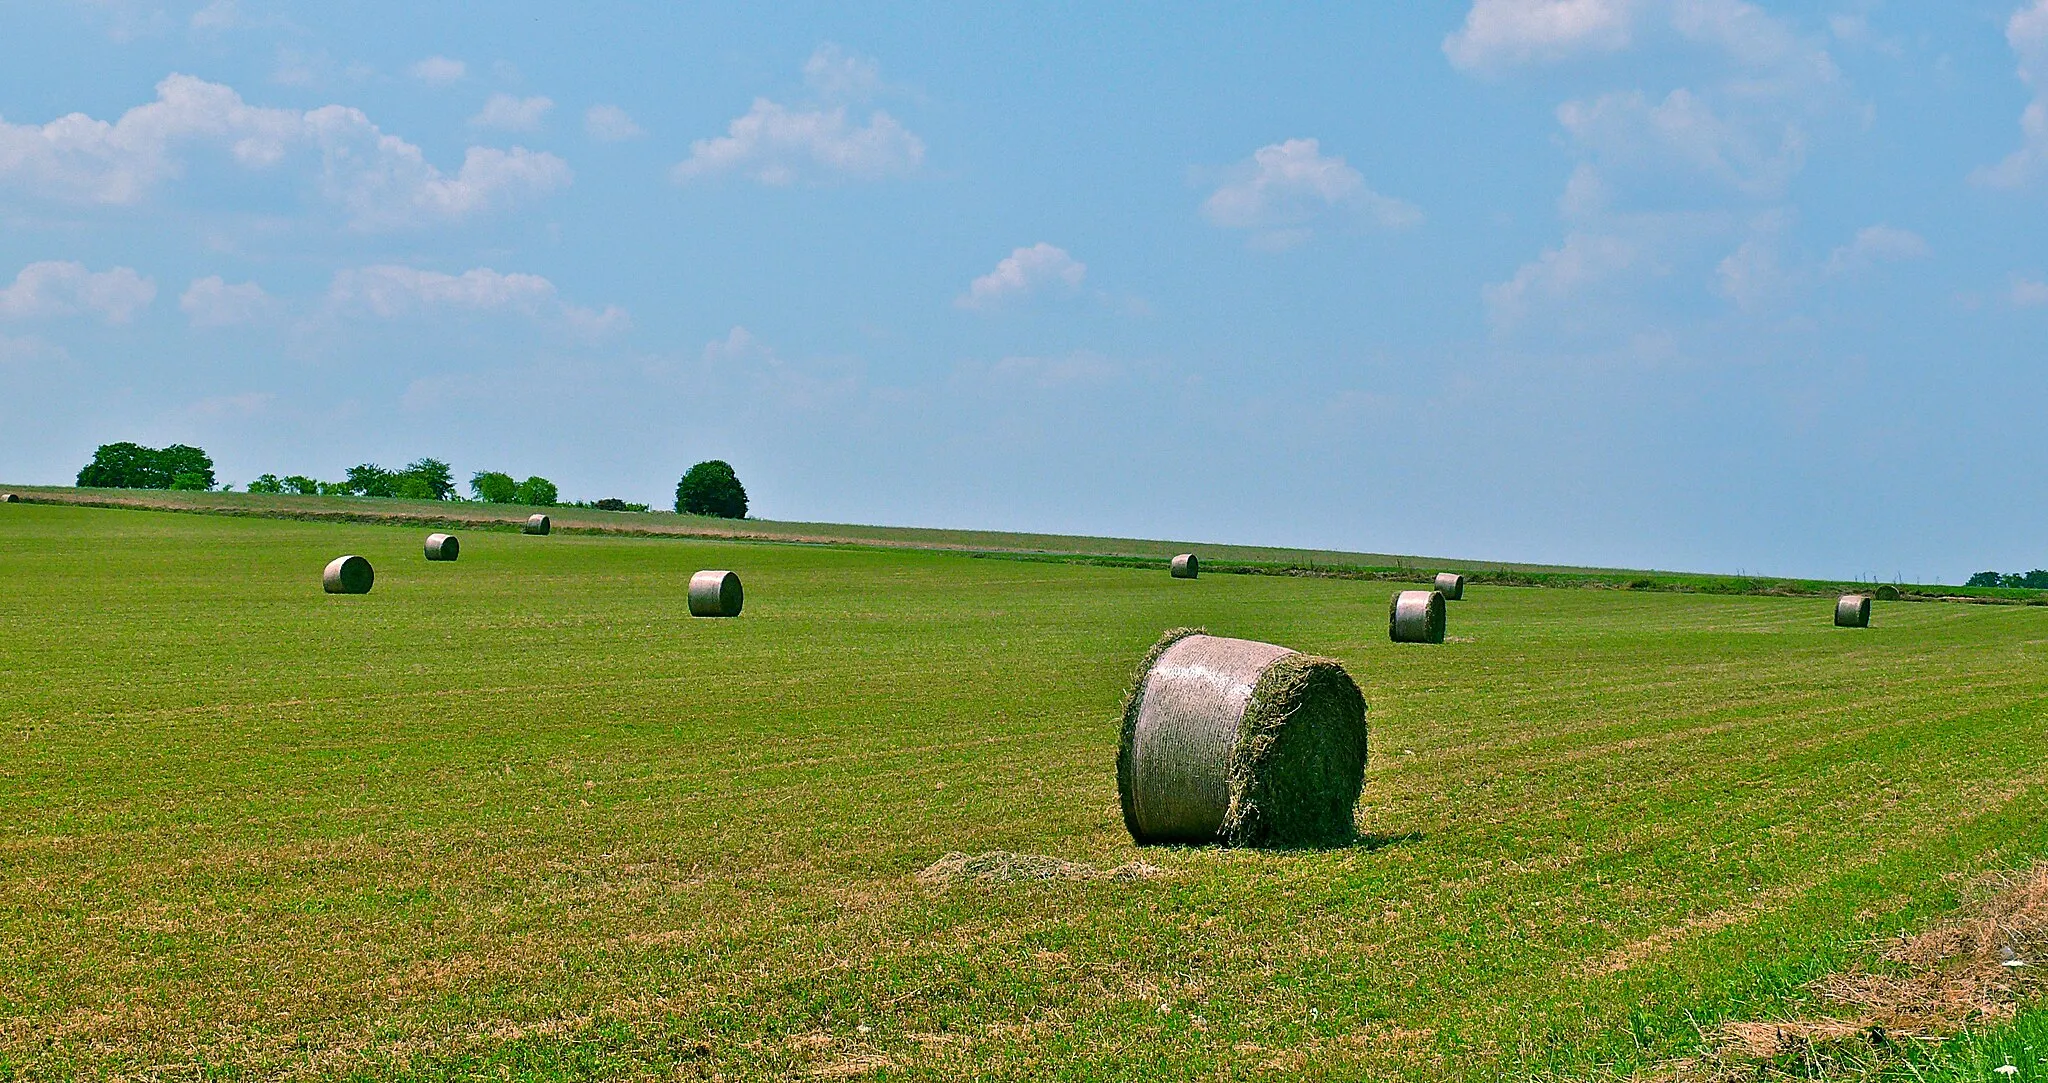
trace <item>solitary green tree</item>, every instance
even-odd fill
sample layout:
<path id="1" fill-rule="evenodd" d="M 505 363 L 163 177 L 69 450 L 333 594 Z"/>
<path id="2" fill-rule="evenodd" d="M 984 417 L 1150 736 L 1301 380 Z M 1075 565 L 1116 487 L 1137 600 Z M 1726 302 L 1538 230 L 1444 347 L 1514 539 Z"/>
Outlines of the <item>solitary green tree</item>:
<path id="1" fill-rule="evenodd" d="M 729 464 L 721 460 L 710 460 L 693 465 L 680 479 L 676 491 L 676 510 L 682 513 L 740 519 L 746 518 L 748 506 L 746 491 Z"/>

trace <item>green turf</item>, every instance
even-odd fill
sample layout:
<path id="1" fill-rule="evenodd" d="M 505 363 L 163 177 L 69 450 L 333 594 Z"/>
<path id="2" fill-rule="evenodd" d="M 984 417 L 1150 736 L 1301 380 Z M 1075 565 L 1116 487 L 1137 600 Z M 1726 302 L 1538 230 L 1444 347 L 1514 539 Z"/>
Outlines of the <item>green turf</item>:
<path id="1" fill-rule="evenodd" d="M 1782 1010 L 1807 979 L 1869 955 L 1874 939 L 1935 920 L 1970 874 L 2048 855 L 2048 608 L 1879 603 L 1871 630 L 1834 629 L 1831 599 L 1471 587 L 1441 648 L 1385 642 L 1386 584 L 999 561 L 910 550 L 475 532 L 455 564 L 427 564 L 416 528 L 8 504 L 0 516 L 0 1077 L 832 1078 L 1030 1079 L 1571 1077 L 1621 1074 L 1697 1050 L 1699 1028 Z M 1369 702 L 1372 746 L 1360 845 L 1330 852 L 1134 851 L 1122 827 L 1113 778 L 1120 697 L 1132 667 L 1163 628 L 1270 640 L 1344 661 Z M 1164 879 L 925 887 L 913 875 L 946 852 L 995 848 L 1116 866 L 1141 858 L 1170 870 Z M 741 573 L 748 607 L 737 621 L 687 618 L 687 576 L 709 566 Z M 378 580 L 368 596 L 323 595 L 319 569 L 343 551 L 372 559 Z"/>

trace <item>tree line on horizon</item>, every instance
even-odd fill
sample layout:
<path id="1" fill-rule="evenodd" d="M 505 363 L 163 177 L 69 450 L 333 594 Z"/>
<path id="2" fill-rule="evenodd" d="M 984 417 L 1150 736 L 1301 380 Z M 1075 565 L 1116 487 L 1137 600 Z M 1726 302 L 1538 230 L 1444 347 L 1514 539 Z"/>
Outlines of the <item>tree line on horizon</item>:
<path id="1" fill-rule="evenodd" d="M 196 491 L 231 490 L 231 485 L 217 485 L 212 458 L 199 448 L 177 443 L 158 450 L 128 441 L 99 446 L 92 460 L 78 474 L 76 484 L 82 487 Z M 303 475 L 263 474 L 247 485 L 250 493 L 392 498 L 422 500 L 461 500 L 450 463 L 424 456 L 396 471 L 365 462 L 349 469 L 341 482 L 327 482 Z M 675 511 L 726 518 L 746 518 L 747 495 L 733 468 L 723 460 L 710 460 L 693 465 L 677 483 Z M 521 481 L 501 471 L 478 471 L 469 478 L 470 498 L 478 502 L 543 507 L 563 506 L 557 485 L 544 477 L 531 476 Z M 570 502 L 568 506 L 614 511 L 649 511 L 651 506 L 610 498 L 589 502 Z"/>

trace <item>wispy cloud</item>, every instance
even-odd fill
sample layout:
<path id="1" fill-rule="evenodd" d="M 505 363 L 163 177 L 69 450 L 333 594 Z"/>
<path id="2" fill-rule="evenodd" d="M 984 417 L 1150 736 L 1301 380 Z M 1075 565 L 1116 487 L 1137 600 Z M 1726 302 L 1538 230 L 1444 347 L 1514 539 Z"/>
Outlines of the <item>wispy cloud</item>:
<path id="1" fill-rule="evenodd" d="M 91 272 L 81 263 L 70 261 L 41 261 L 24 266 L 9 286 L 0 287 L 0 319 L 19 320 L 90 315 L 110 324 L 126 324 L 152 303 L 156 293 L 154 281 L 125 266 L 102 272 Z"/>
<path id="2" fill-rule="evenodd" d="M 1079 287 L 1086 275 L 1086 266 L 1062 248 L 1043 242 L 1030 246 L 1017 248 L 990 272 L 973 280 L 967 292 L 955 300 L 957 306 L 982 311 L 1050 288 L 1071 291 Z"/>
<path id="3" fill-rule="evenodd" d="M 1380 194 L 1368 186 L 1362 174 L 1341 157 L 1322 153 L 1317 139 L 1293 139 L 1259 148 L 1250 158 L 1229 171 L 1229 178 L 1206 199 L 1201 210 L 1206 220 L 1221 228 L 1249 230 L 1254 245 L 1271 249 L 1291 247 L 1309 239 L 1316 224 L 1333 221 L 1361 223 L 1384 229 L 1403 229 L 1419 224 L 1424 215 L 1414 204 Z"/>

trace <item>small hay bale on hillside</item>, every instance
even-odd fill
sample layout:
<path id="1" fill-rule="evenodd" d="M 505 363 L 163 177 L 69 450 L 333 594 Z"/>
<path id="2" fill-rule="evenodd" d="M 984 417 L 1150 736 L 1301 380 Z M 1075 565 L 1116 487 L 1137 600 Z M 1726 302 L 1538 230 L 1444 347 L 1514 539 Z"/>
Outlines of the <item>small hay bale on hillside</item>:
<path id="1" fill-rule="evenodd" d="M 9 503 L 17 503 L 21 501 L 17 494 L 9 492 L 10 493 L 0 494 L 0 502 Z"/>
<path id="2" fill-rule="evenodd" d="M 356 555 L 345 555 L 336 558 L 325 567 L 323 574 L 323 585 L 325 592 L 332 594 L 366 594 L 372 589 L 374 573 L 371 565 L 366 559 Z"/>
<path id="3" fill-rule="evenodd" d="M 1871 603 L 1871 599 L 1868 595 L 1858 594 L 1842 595 L 1838 600 L 1835 610 L 1834 624 L 1838 627 L 1864 628 L 1869 626 Z"/>
<path id="4" fill-rule="evenodd" d="M 1194 579 L 1198 577 L 1199 569 L 1199 561 L 1197 555 L 1190 553 L 1177 555 L 1171 559 L 1170 572 L 1172 578 Z"/>
<path id="5" fill-rule="evenodd" d="M 1445 572 L 1437 574 L 1434 581 L 1434 589 L 1442 595 L 1447 601 L 1461 600 L 1465 583 L 1465 578 L 1462 574 L 1458 574 Z"/>
<path id="6" fill-rule="evenodd" d="M 429 561 L 456 561 L 459 557 L 460 544 L 458 537 L 445 533 L 433 533 L 428 536 L 425 545 L 425 558 Z"/>
<path id="7" fill-rule="evenodd" d="M 1390 602 L 1389 631 L 1391 640 L 1398 643 L 1428 643 L 1439 644 L 1444 641 L 1446 626 L 1446 608 L 1443 594 L 1439 591 L 1408 590 L 1397 593 Z"/>
<path id="8" fill-rule="evenodd" d="M 1896 585 L 1885 584 L 1878 587 L 1875 592 L 1875 598 L 1879 600 L 1892 601 L 1901 600 L 1901 591 Z"/>
<path id="9" fill-rule="evenodd" d="M 551 519 L 548 515 L 536 513 L 530 516 L 522 528 L 522 532 L 529 535 L 544 536 L 549 534 L 551 530 Z"/>
<path id="10" fill-rule="evenodd" d="M 1118 760 L 1118 784 L 1125 824 L 1137 844 L 1182 843 L 1288 847 L 1344 844 L 1353 838 L 1355 808 L 1363 783 L 1368 747 L 1366 707 L 1360 692 L 1340 663 L 1265 643 L 1206 635 L 1196 628 L 1168 631 L 1148 653 L 1126 698 Z"/>
<path id="11" fill-rule="evenodd" d="M 733 572 L 726 570 L 704 570 L 693 574 L 688 587 L 688 608 L 693 617 L 735 617 L 740 614 L 743 604 L 743 592 L 740 578 Z"/>

